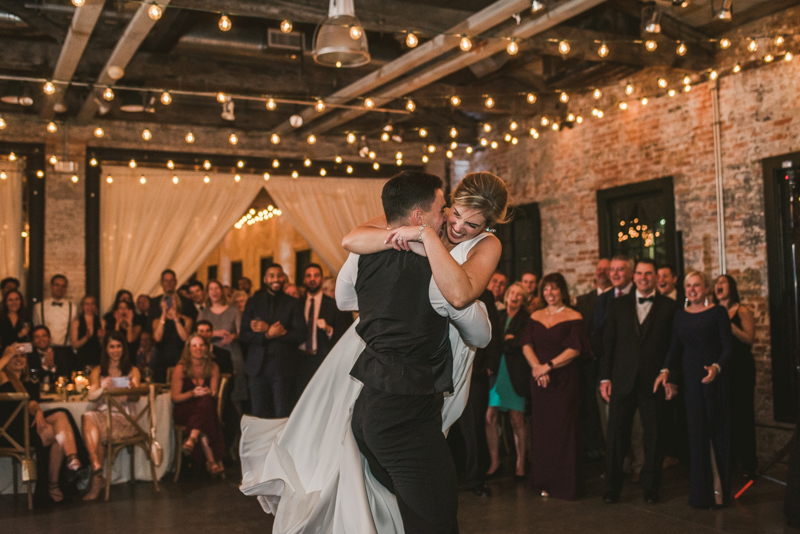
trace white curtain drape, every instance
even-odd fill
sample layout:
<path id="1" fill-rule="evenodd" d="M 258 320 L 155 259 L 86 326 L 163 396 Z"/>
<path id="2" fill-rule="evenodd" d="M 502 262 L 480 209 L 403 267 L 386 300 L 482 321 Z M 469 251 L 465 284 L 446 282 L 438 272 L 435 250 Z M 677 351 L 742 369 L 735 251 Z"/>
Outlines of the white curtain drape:
<path id="1" fill-rule="evenodd" d="M 22 233 L 22 176 L 18 162 L 4 162 L 0 167 L 0 172 L 4 173 L 0 177 L 0 188 L 0 277 L 13 277 L 23 280 Z"/>
<path id="2" fill-rule="evenodd" d="M 370 179 L 308 178 L 293 179 L 282 177 L 274 177 L 264 184 L 266 189 L 283 213 L 333 272 L 338 272 L 349 254 L 341 246 L 342 238 L 356 226 L 383 213 L 381 201 L 381 192 L 386 179 L 376 180 Z"/>
<path id="3" fill-rule="evenodd" d="M 238 183 L 231 174 L 208 173 L 209 183 L 204 182 L 205 173 L 122 167 L 104 167 L 101 194 L 100 234 L 101 300 L 102 309 L 107 309 L 112 305 L 115 292 L 124 287 L 135 294 L 153 294 L 157 291 L 161 272 L 168 267 L 177 273 L 179 281 L 184 281 L 197 269 L 246 210 L 265 183 L 261 176 L 242 174 Z M 141 183 L 140 176 L 145 176 L 146 183 Z M 175 175 L 179 179 L 177 184 L 172 182 Z M 111 176 L 113 181 L 109 183 L 106 176 Z"/>

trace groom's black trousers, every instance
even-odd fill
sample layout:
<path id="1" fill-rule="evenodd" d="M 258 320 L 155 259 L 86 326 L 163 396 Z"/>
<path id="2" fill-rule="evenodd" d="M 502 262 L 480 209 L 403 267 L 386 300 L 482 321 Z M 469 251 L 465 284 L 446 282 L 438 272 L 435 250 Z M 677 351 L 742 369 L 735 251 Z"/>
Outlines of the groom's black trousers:
<path id="1" fill-rule="evenodd" d="M 387 393 L 365 385 L 355 403 L 352 421 L 352 429 L 360 451 L 368 461 L 372 475 L 396 496 L 406 534 L 453 534 L 458 532 L 457 519 L 457 481 L 454 463 L 441 428 L 442 422 L 441 412 L 443 401 L 442 395 L 400 395 Z"/>

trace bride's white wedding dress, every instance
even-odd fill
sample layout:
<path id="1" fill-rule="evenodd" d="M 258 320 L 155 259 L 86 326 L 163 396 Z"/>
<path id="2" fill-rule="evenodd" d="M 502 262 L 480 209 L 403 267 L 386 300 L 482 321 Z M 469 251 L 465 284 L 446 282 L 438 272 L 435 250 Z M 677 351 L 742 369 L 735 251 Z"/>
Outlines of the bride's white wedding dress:
<path id="1" fill-rule="evenodd" d="M 351 414 L 362 385 L 349 374 L 365 345 L 355 331 L 356 322 L 347 331 L 328 355 L 308 385 L 288 419 L 263 419 L 247 416 L 243 417 L 240 449 L 243 477 L 240 489 L 245 495 L 256 496 L 266 512 L 275 515 L 273 532 L 283 534 L 306 533 L 359 534 L 403 534 L 404 528 L 395 497 L 372 476 L 366 461 L 361 455 L 351 431 Z M 453 374 L 454 394 L 445 398 L 442 412 L 444 433 L 460 417 L 467 400 L 472 364 L 475 350 L 465 343 L 455 326 L 451 322 L 449 335 L 453 354 Z M 463 265 L 470 249 L 488 234 L 481 234 L 470 240 L 459 244 L 450 252 L 457 262 Z"/>

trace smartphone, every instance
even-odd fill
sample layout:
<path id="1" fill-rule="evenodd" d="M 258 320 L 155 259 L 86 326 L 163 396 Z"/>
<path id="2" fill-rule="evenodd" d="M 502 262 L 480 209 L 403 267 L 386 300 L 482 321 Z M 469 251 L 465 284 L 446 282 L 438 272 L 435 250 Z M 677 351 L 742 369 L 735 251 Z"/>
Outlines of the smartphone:
<path id="1" fill-rule="evenodd" d="M 33 351 L 32 343 L 28 342 L 24 343 L 19 343 L 16 349 L 17 354 L 23 354 L 32 353 Z"/>
<path id="2" fill-rule="evenodd" d="M 172 295 L 167 295 L 166 297 L 165 295 L 165 301 L 168 309 L 173 307 L 173 299 Z"/>

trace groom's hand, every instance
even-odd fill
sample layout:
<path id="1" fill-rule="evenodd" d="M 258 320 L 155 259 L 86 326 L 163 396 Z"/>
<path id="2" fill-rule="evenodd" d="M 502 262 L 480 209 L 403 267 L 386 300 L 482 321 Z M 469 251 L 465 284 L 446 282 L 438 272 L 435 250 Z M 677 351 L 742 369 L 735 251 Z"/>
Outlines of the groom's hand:
<path id="1" fill-rule="evenodd" d="M 274 339 L 282 336 L 286 334 L 287 330 L 283 327 L 279 321 L 271 325 L 270 325 L 266 333 L 266 337 L 269 339 Z"/>
<path id="2" fill-rule="evenodd" d="M 269 325 L 265 322 L 259 319 L 255 319 L 250 322 L 251 329 L 253 332 L 260 333 L 267 332 Z"/>

